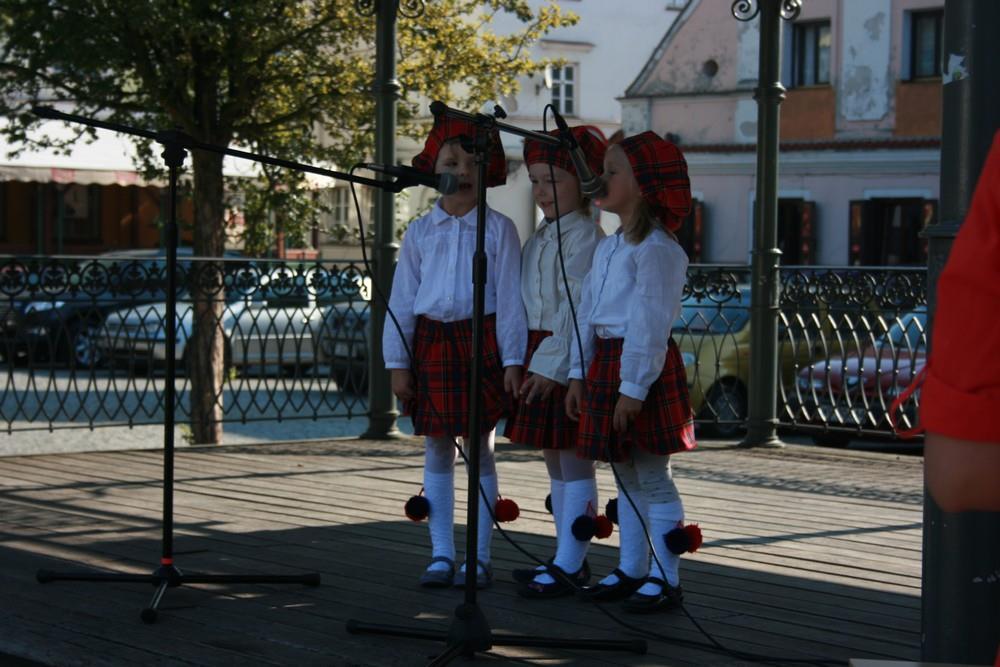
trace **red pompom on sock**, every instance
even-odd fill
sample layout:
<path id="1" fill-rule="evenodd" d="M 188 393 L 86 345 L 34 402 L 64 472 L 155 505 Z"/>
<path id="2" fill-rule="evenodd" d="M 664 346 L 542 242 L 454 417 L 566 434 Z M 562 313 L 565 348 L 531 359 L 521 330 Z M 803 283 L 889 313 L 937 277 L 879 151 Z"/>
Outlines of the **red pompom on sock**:
<path id="1" fill-rule="evenodd" d="M 690 544 L 687 552 L 692 553 L 698 550 L 703 543 L 703 536 L 700 527 L 696 524 L 687 524 L 683 529 L 688 535 Z"/>
<path id="2" fill-rule="evenodd" d="M 618 498 L 612 498 L 607 501 L 605 508 L 605 514 L 613 524 L 618 524 Z"/>
<path id="3" fill-rule="evenodd" d="M 590 541 L 596 533 L 596 522 L 594 518 L 585 514 L 577 517 L 573 522 L 571 526 L 571 531 L 573 535 L 578 541 L 585 542 Z"/>
<path id="4" fill-rule="evenodd" d="M 607 539 L 613 532 L 613 524 L 609 517 L 605 515 L 598 515 L 595 520 L 595 525 L 594 536 L 599 539 Z"/>
<path id="5" fill-rule="evenodd" d="M 515 520 L 519 517 L 519 507 L 515 501 L 501 497 L 496 503 L 494 509 L 494 514 L 497 521 L 503 523 L 511 522 Z"/>
<path id="6" fill-rule="evenodd" d="M 425 519 L 429 514 L 430 505 L 428 499 L 422 495 L 425 490 L 421 489 L 420 494 L 411 497 L 404 505 L 404 510 L 407 517 L 414 522 L 419 522 Z"/>
<path id="7" fill-rule="evenodd" d="M 703 537 L 700 529 L 697 524 L 690 524 L 683 527 L 679 526 L 667 533 L 664 537 L 668 549 L 673 553 L 679 555 L 685 553 L 693 553 L 703 544 Z"/>
<path id="8" fill-rule="evenodd" d="M 613 531 L 613 524 L 607 515 L 597 515 L 592 505 L 589 502 L 585 514 L 578 516 L 573 522 L 571 526 L 571 531 L 574 537 L 579 541 L 587 542 L 594 538 L 603 539 L 609 537 Z"/>

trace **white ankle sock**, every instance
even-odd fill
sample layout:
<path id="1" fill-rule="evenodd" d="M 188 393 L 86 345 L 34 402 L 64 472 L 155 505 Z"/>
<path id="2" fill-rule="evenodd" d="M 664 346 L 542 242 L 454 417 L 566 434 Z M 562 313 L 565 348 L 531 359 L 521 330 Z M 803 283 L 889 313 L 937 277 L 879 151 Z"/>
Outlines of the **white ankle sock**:
<path id="1" fill-rule="evenodd" d="M 620 548 L 618 568 L 628 577 L 641 578 L 647 576 L 649 564 L 649 548 L 645 532 L 640 517 L 633 508 L 625 491 L 619 486 L 617 508 L 618 508 Z M 640 493 L 636 491 L 629 491 L 631 499 L 642 514 L 644 522 L 648 512 L 648 505 Z M 606 585 L 612 585 L 618 582 L 618 576 L 610 574 L 599 582 Z"/>
<path id="2" fill-rule="evenodd" d="M 430 505 L 428 520 L 433 557 L 444 556 L 454 561 L 456 555 L 454 540 L 454 473 L 434 473 L 424 470 L 424 493 Z M 427 568 L 433 570 L 448 570 L 447 563 L 437 562 Z"/>
<path id="3" fill-rule="evenodd" d="M 684 510 L 682 501 L 677 500 L 669 503 L 654 503 L 650 505 L 649 514 L 649 533 L 654 546 L 654 553 L 659 561 L 660 567 L 653 563 L 651 567 L 651 573 L 663 579 L 671 586 L 679 586 L 679 568 L 680 556 L 672 552 L 667 548 L 664 536 L 683 522 Z M 654 595 L 660 592 L 660 585 L 648 583 L 638 590 L 641 594 Z"/>

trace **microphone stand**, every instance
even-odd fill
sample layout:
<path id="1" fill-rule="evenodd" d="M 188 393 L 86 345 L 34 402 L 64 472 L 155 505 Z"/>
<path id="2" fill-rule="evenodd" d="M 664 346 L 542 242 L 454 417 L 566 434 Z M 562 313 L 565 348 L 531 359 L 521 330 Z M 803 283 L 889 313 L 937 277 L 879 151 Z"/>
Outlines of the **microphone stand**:
<path id="1" fill-rule="evenodd" d="M 478 194 L 476 244 L 472 261 L 473 291 L 471 396 L 469 421 L 468 486 L 464 601 L 455 610 L 455 617 L 447 632 L 349 620 L 346 629 L 353 634 L 366 633 L 446 642 L 445 649 L 429 665 L 445 665 L 459 656 L 473 657 L 475 653 L 488 651 L 494 646 L 511 646 L 635 652 L 643 655 L 647 649 L 646 640 L 568 639 L 540 637 L 492 632 L 485 615 L 477 603 L 477 587 L 478 557 L 477 544 L 480 483 L 479 454 L 482 405 L 482 356 L 487 260 L 485 251 L 486 207 L 486 187 L 490 131 L 495 128 L 552 145 L 566 145 L 564 140 L 499 122 L 495 117 L 482 114 L 472 114 L 452 109 L 436 100 L 430 107 L 435 116 L 444 115 L 468 121 L 476 126 L 476 134 L 473 146 L 478 173 Z M 503 110 L 496 107 L 497 116 L 505 117 Z"/>
<path id="2" fill-rule="evenodd" d="M 54 581 L 129 582 L 152 584 L 156 589 L 149 605 L 141 611 L 140 619 L 148 624 L 156 621 L 160 604 L 167 589 L 188 584 L 208 584 L 261 583 L 319 585 L 322 579 L 316 572 L 291 575 L 263 574 L 201 574 L 183 573 L 174 562 L 173 537 L 174 437 L 175 418 L 177 263 L 178 227 L 177 220 L 178 174 L 186 156 L 186 149 L 205 150 L 312 173 L 398 192 L 403 186 L 398 182 L 380 181 L 238 150 L 202 143 L 179 131 L 155 132 L 61 112 L 48 107 L 35 107 L 32 112 L 43 118 L 61 120 L 146 138 L 157 142 L 164 147 L 162 155 L 169 170 L 169 217 L 166 227 L 167 294 L 165 319 L 166 353 L 164 408 L 163 513 L 160 566 L 150 574 L 96 573 L 62 573 L 44 569 L 37 570 L 36 578 L 41 584 Z"/>

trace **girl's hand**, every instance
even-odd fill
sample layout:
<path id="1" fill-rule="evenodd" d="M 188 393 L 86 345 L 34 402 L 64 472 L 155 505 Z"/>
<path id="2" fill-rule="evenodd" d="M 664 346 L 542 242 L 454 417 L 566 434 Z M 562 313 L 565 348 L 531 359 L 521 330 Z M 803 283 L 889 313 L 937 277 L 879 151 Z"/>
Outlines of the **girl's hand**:
<path id="1" fill-rule="evenodd" d="M 549 398 L 553 390 L 558 386 L 558 383 L 544 376 L 536 374 L 529 374 L 521 386 L 521 394 L 525 396 L 525 403 L 530 404 L 538 397 L 544 400 Z"/>
<path id="2" fill-rule="evenodd" d="M 391 381 L 391 388 L 394 395 L 401 401 L 408 401 L 414 399 L 414 384 L 412 372 L 408 369 L 390 369 Z"/>
<path id="3" fill-rule="evenodd" d="M 523 369 L 522 366 L 509 366 L 504 369 L 504 390 L 516 399 L 519 397 L 522 380 Z"/>
<path id="4" fill-rule="evenodd" d="M 565 406 L 567 417 L 576 423 L 579 419 L 580 413 L 580 409 L 582 402 L 584 387 L 583 381 L 576 379 L 571 379 L 568 386 L 565 402 Z"/>
<path id="5" fill-rule="evenodd" d="M 642 409 L 643 402 L 625 395 L 620 395 L 616 405 L 613 417 L 613 427 L 617 432 L 622 433 L 626 432 Z"/>

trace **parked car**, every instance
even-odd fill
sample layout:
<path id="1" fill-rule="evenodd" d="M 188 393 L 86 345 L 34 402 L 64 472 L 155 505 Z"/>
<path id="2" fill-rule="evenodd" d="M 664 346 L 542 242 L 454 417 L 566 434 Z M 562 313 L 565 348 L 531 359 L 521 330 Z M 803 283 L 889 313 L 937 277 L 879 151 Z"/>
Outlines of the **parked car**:
<path id="1" fill-rule="evenodd" d="M 360 300 L 347 303 L 336 304 L 329 309 L 324 320 L 319 348 L 322 362 L 330 365 L 334 377 L 339 387 L 343 390 L 358 394 L 366 394 L 368 390 L 368 369 L 370 301 Z"/>
<path id="2" fill-rule="evenodd" d="M 721 438 L 734 438 L 742 431 L 748 412 L 748 397 L 750 350 L 750 286 L 738 285 L 734 294 L 721 295 L 719 299 L 690 297 L 683 300 L 681 313 L 672 330 L 672 335 L 678 345 L 684 361 L 692 407 L 698 419 L 704 421 L 700 429 Z M 821 318 L 803 314 L 788 326 L 784 322 L 779 325 L 779 373 L 784 382 L 794 383 L 796 366 L 807 365 L 813 358 L 818 339 L 813 333 L 819 330 Z"/>
<path id="3" fill-rule="evenodd" d="M 334 304 L 350 298 L 360 278 L 342 273 L 331 274 L 315 269 L 300 270 L 281 268 L 266 273 L 251 265 L 242 278 L 238 272 L 225 280 L 223 312 L 220 323 L 225 335 L 226 366 L 267 368 L 304 369 L 317 362 L 316 346 L 326 313 Z M 115 310 L 104 320 L 97 347 L 111 358 L 155 366 L 166 361 L 166 302 Z M 194 330 L 194 306 L 190 293 L 186 291 L 178 296 L 177 308 L 175 358 L 184 367 L 190 367 L 190 349 L 187 344 Z"/>
<path id="4" fill-rule="evenodd" d="M 926 364 L 926 335 L 927 313 L 925 308 L 919 308 L 895 318 L 873 317 L 877 330 L 885 331 L 857 350 L 830 356 L 803 368 L 798 375 L 794 409 L 801 421 L 847 427 L 855 431 L 860 428 L 891 431 L 886 414 L 896 396 L 906 388 Z M 850 431 L 827 431 L 814 437 L 815 442 L 832 445 L 845 445 L 854 436 Z M 920 392 L 915 392 L 913 398 L 904 406 L 903 419 L 911 425 L 915 421 Z"/>
<path id="5" fill-rule="evenodd" d="M 4 335 L 8 356 L 20 361 L 42 361 L 79 367 L 95 367 L 103 362 L 100 349 L 95 345 L 101 323 L 109 312 L 128 306 L 160 301 L 165 298 L 166 275 L 165 268 L 166 249 L 160 248 L 103 252 L 67 271 L 60 265 L 44 266 L 38 275 L 25 275 L 24 283 L 32 285 L 9 300 L 3 317 Z M 178 248 L 181 268 L 191 265 L 192 248 Z M 226 257 L 241 257 L 239 253 L 227 252 Z"/>

